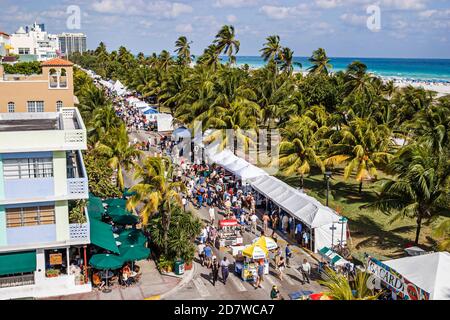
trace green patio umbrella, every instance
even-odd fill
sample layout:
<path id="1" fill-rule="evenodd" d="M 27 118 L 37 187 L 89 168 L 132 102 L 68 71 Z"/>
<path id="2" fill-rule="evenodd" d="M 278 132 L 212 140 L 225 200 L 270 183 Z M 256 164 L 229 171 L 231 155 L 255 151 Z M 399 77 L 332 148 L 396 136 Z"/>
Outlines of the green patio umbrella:
<path id="1" fill-rule="evenodd" d="M 121 257 L 123 261 L 131 261 L 142 260 L 147 259 L 150 254 L 150 249 L 146 248 L 141 245 L 132 245 L 128 246 L 123 246 L 119 249 L 120 253 L 120 257 Z"/>
<path id="2" fill-rule="evenodd" d="M 139 222 L 139 218 L 136 216 L 129 214 L 124 214 L 126 215 L 113 216 L 111 217 L 114 222 L 115 223 L 121 225 L 131 225 L 135 224 Z"/>
<path id="3" fill-rule="evenodd" d="M 117 216 L 128 215 L 132 214 L 132 213 L 123 208 L 119 207 L 108 207 L 108 209 L 106 211 L 107 214 L 112 217 Z"/>
<path id="4" fill-rule="evenodd" d="M 121 242 L 123 247 L 133 245 L 144 245 L 147 241 L 147 239 L 141 230 L 133 229 L 128 229 L 122 231 L 117 239 L 117 240 Z"/>
<path id="5" fill-rule="evenodd" d="M 103 201 L 106 204 L 110 207 L 120 207 L 125 208 L 127 201 L 128 200 L 116 198 L 111 198 Z"/>
<path id="6" fill-rule="evenodd" d="M 87 203 L 87 207 L 89 216 L 96 219 L 101 219 L 102 215 L 103 215 L 105 210 L 102 203 L 101 199 L 97 197 L 93 196 L 89 196 L 89 199 Z"/>
<path id="7" fill-rule="evenodd" d="M 137 194 L 135 191 L 129 191 L 129 188 L 125 188 L 123 193 L 123 197 L 130 197 Z"/>
<path id="8" fill-rule="evenodd" d="M 107 293 L 112 291 L 109 288 L 109 281 L 108 272 L 109 270 L 113 270 L 121 268 L 123 266 L 124 262 L 119 256 L 111 254 L 97 254 L 93 256 L 92 256 L 89 262 L 90 265 L 97 269 L 105 270 L 107 275 L 106 278 L 106 286 L 107 288 L 103 291 Z"/>

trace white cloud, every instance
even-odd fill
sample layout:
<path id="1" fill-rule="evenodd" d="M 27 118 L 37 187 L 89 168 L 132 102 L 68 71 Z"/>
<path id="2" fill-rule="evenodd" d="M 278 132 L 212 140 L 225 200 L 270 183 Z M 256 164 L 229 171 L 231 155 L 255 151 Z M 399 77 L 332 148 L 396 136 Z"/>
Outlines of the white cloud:
<path id="1" fill-rule="evenodd" d="M 137 16 L 150 16 L 170 18 L 175 18 L 185 13 L 189 13 L 193 12 L 193 8 L 189 5 L 177 2 L 171 2 L 163 0 L 158 1 L 138 0 L 98 0 L 93 2 L 91 6 L 93 10 L 99 13 L 114 14 Z"/>
<path id="2" fill-rule="evenodd" d="M 149 28 L 154 25 L 153 24 L 153 23 L 147 20 L 142 20 L 138 23 L 141 25 L 145 28 Z"/>
<path id="3" fill-rule="evenodd" d="M 231 7 L 236 8 L 252 6 L 257 4 L 258 2 L 258 0 L 216 0 L 214 7 Z"/>
<path id="4" fill-rule="evenodd" d="M 260 11 L 264 13 L 268 18 L 279 20 L 295 16 L 308 14 L 310 11 L 310 7 L 306 4 L 298 4 L 300 5 L 290 7 L 288 6 L 281 6 L 265 5 L 261 7 Z"/>
<path id="5" fill-rule="evenodd" d="M 192 24 L 188 23 L 190 24 L 178 24 L 175 29 L 177 32 L 184 33 L 191 33 L 193 32 L 193 28 Z"/>
<path id="6" fill-rule="evenodd" d="M 448 10 L 427 10 L 419 12 L 418 14 L 420 18 L 424 18 L 424 19 L 433 17 L 434 18 L 450 18 L 450 9 L 446 9 Z"/>
<path id="7" fill-rule="evenodd" d="M 228 14 L 226 18 L 229 23 L 235 23 L 237 21 L 237 17 L 235 15 L 231 14 L 229 16 Z"/>
<path id="8" fill-rule="evenodd" d="M 358 15 L 351 13 L 345 13 L 341 15 L 340 18 L 343 22 L 349 25 L 356 26 L 366 26 L 367 18 L 367 16 L 362 15 Z"/>
<path id="9" fill-rule="evenodd" d="M 317 6 L 323 9 L 327 9 L 334 8 L 342 4 L 341 0 L 316 0 L 315 2 Z"/>
<path id="10" fill-rule="evenodd" d="M 401 10 L 422 10 L 426 8 L 426 1 L 428 0 L 382 0 L 380 4 L 386 6 L 390 8 Z"/>

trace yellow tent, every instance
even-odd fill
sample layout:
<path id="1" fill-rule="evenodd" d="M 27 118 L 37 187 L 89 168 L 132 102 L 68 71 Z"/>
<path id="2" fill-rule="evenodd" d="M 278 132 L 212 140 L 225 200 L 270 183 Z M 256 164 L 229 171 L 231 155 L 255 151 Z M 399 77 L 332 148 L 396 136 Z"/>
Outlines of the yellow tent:
<path id="1" fill-rule="evenodd" d="M 259 259 L 263 259 L 267 257 L 268 253 L 267 247 L 264 246 L 266 245 L 257 245 L 256 243 L 246 247 L 243 251 L 243 255 L 251 258 L 256 260 Z"/>

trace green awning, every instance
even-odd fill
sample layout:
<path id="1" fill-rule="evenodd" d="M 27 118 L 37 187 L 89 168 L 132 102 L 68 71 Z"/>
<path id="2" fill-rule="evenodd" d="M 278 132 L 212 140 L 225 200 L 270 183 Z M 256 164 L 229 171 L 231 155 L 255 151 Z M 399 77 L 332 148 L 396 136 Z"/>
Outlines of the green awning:
<path id="1" fill-rule="evenodd" d="M 104 212 L 104 208 L 102 202 L 100 198 L 94 196 L 90 196 L 87 205 L 88 213 L 90 218 L 93 219 L 101 220 L 101 218 Z"/>
<path id="2" fill-rule="evenodd" d="M 123 208 L 119 207 L 109 207 L 106 212 L 110 217 L 126 215 L 128 215 L 132 214 L 132 213 Z"/>
<path id="3" fill-rule="evenodd" d="M 125 208 L 127 201 L 128 200 L 115 198 L 111 198 L 103 201 L 103 203 L 107 204 L 110 207 L 120 207 Z"/>
<path id="4" fill-rule="evenodd" d="M 115 253 L 119 253 L 119 250 L 117 246 L 116 241 L 114 237 L 111 225 L 95 220 L 90 220 L 90 235 L 91 243 L 97 246 Z"/>
<path id="5" fill-rule="evenodd" d="M 32 272 L 36 270 L 36 251 L 29 251 L 25 252 L 10 253 L 0 254 L 0 276 L 5 275 L 21 273 Z"/>

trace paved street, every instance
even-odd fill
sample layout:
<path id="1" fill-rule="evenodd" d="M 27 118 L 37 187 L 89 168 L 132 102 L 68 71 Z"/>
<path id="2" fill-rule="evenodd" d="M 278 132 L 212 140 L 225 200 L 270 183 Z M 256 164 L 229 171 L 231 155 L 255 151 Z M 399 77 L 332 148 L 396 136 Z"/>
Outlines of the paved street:
<path id="1" fill-rule="evenodd" d="M 302 278 L 300 271 L 297 270 L 304 258 L 307 258 L 314 270 L 317 262 L 302 249 L 292 244 L 293 257 L 291 260 L 291 268 L 286 268 L 282 282 L 279 278 L 272 259 L 270 265 L 270 273 L 264 277 L 264 281 L 259 289 L 255 289 L 252 284 L 241 280 L 238 276 L 233 273 L 234 269 L 234 264 L 230 265 L 230 275 L 226 285 L 221 282 L 221 275 L 219 271 L 219 280 L 214 287 L 211 281 L 211 270 L 201 266 L 197 258 L 195 262 L 196 266 L 196 270 L 193 279 L 171 294 L 164 298 L 169 300 L 182 299 L 190 300 L 194 299 L 199 300 L 238 299 L 247 300 L 266 299 L 270 299 L 270 292 L 273 285 L 277 285 L 281 294 L 285 299 L 289 299 L 288 294 L 295 291 L 302 290 L 309 290 L 316 292 L 321 291 L 321 287 L 315 280 L 310 283 L 302 284 L 301 280 Z M 135 137 L 140 141 L 146 141 L 149 136 L 156 137 L 157 133 L 150 133 L 142 131 L 138 133 L 134 132 L 130 134 L 131 142 Z M 215 255 L 221 260 L 225 255 L 229 261 L 233 263 L 234 259 L 228 249 L 219 250 L 214 248 Z M 202 220 L 209 222 L 208 208 L 204 207 L 198 210 L 191 206 L 190 210 L 197 213 Z M 245 244 L 251 243 L 252 239 L 259 236 L 259 230 L 257 236 L 249 232 L 245 232 L 244 239 Z M 278 243 L 284 251 L 287 242 L 284 240 L 282 235 L 278 232 Z M 128 175 L 125 180 L 126 184 L 130 186 L 134 183 Z M 223 219 L 216 209 L 216 221 Z M 156 148 L 151 148 L 150 155 L 154 155 Z"/>

